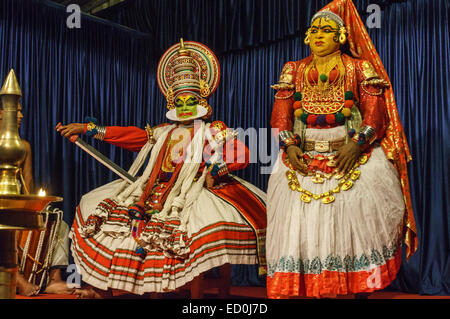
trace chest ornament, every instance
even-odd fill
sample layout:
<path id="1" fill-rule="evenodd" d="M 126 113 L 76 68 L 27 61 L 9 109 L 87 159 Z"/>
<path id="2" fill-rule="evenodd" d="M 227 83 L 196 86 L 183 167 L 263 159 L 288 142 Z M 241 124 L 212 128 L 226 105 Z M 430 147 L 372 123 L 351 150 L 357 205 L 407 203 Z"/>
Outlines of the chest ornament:
<path id="1" fill-rule="evenodd" d="M 342 100 L 331 102 L 312 101 L 311 95 L 304 93 L 296 92 L 300 94 L 293 95 L 295 100 L 293 107 L 295 116 L 300 118 L 301 121 L 306 124 L 323 126 L 333 124 L 343 124 L 346 118 L 351 116 L 351 109 L 354 105 L 354 96 L 352 91 L 342 92 Z"/>

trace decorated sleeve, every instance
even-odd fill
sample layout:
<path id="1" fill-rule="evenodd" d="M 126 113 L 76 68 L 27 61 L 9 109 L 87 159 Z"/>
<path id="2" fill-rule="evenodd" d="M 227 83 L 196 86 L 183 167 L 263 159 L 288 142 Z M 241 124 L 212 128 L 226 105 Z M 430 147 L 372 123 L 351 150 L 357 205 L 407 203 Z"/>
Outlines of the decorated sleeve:
<path id="1" fill-rule="evenodd" d="M 293 96 L 295 89 L 294 81 L 295 77 L 296 64 L 293 62 L 288 62 L 283 67 L 278 84 L 272 85 L 273 89 L 277 90 L 273 107 L 271 119 L 271 125 L 275 136 L 278 136 L 279 132 L 287 130 L 292 132 L 293 126 L 293 106 L 294 100 Z M 278 134 L 275 130 L 278 129 Z"/>
<path id="2" fill-rule="evenodd" d="M 357 74 L 359 86 L 359 93 L 360 97 L 359 106 L 363 121 L 361 127 L 368 126 L 375 129 L 376 139 L 380 139 L 384 136 L 388 123 L 388 118 L 385 104 L 384 89 L 388 84 L 388 83 L 379 77 L 372 65 L 367 61 L 363 60 L 358 62 L 357 67 Z"/>
<path id="3" fill-rule="evenodd" d="M 118 126 L 107 126 L 106 129 L 105 135 L 103 140 L 108 143 L 134 152 L 138 151 L 147 143 L 148 139 L 148 135 L 146 130 L 133 126 L 122 127 Z"/>

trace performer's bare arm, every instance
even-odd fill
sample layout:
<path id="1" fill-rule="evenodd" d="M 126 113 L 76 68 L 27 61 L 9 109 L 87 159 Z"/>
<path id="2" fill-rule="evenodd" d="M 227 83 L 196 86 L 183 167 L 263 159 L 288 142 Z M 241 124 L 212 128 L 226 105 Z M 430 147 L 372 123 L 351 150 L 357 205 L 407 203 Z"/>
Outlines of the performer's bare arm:
<path id="1" fill-rule="evenodd" d="M 32 168 L 32 156 L 31 147 L 29 142 L 25 140 L 22 140 L 25 146 L 26 152 L 26 156 L 22 167 L 22 171 L 26 187 L 29 193 L 33 193 L 34 185 L 33 173 Z"/>

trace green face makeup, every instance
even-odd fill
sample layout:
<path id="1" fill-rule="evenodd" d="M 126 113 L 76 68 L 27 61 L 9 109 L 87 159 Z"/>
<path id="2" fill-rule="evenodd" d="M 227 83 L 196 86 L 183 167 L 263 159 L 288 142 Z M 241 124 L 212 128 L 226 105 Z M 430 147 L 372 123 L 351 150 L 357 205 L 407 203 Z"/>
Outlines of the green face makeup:
<path id="1" fill-rule="evenodd" d="M 177 118 L 182 119 L 188 119 L 197 116 L 197 107 L 199 103 L 198 99 L 195 97 L 191 95 L 184 95 L 186 96 L 181 96 L 176 99 L 174 103 L 176 107 L 176 114 Z"/>

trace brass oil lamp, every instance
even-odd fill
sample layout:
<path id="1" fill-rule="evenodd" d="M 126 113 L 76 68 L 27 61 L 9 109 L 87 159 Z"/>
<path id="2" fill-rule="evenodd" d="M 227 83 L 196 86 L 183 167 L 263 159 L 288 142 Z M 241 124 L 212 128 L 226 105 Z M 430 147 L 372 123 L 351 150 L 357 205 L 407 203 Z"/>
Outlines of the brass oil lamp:
<path id="1" fill-rule="evenodd" d="M 18 268 L 17 261 L 17 255 L 16 230 L 43 229 L 44 225 L 41 213 L 49 203 L 62 200 L 62 198 L 53 196 L 21 195 L 19 180 L 24 183 L 20 167 L 26 156 L 26 150 L 18 132 L 17 117 L 18 108 L 22 93 L 13 69 L 11 69 L 0 91 L 0 95 L 3 113 L 0 134 L 0 299 L 11 299 L 16 297 L 16 281 Z"/>

